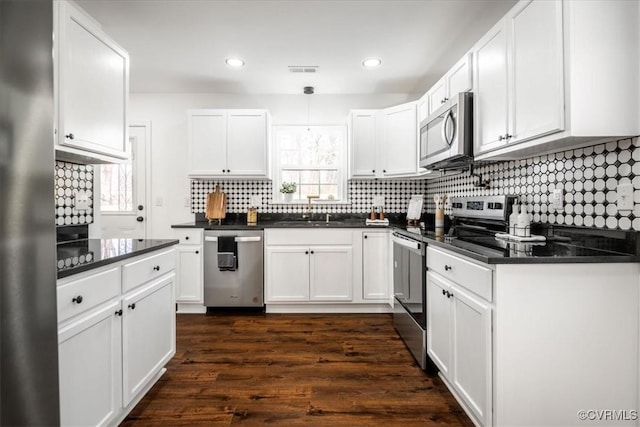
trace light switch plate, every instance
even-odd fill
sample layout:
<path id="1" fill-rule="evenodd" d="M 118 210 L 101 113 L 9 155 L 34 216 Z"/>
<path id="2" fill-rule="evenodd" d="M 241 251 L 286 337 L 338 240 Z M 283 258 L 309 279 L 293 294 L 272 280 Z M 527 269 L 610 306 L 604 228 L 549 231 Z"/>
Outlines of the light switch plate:
<path id="1" fill-rule="evenodd" d="M 163 204 L 163 200 L 162 196 L 157 196 L 155 199 L 155 206 L 162 206 Z"/>
<path id="2" fill-rule="evenodd" d="M 552 202 L 553 208 L 557 211 L 562 211 L 563 209 L 564 201 L 564 197 L 563 190 L 561 189 L 555 189 L 553 192 L 553 204 Z"/>
<path id="3" fill-rule="evenodd" d="M 74 208 L 78 211 L 86 211 L 89 207 L 89 198 L 86 192 L 82 190 L 80 190 L 75 193 L 74 200 Z"/>
<path id="4" fill-rule="evenodd" d="M 634 189 L 632 184 L 627 183 L 618 185 L 617 190 L 617 207 L 619 211 L 628 211 L 633 210 L 634 206 Z"/>

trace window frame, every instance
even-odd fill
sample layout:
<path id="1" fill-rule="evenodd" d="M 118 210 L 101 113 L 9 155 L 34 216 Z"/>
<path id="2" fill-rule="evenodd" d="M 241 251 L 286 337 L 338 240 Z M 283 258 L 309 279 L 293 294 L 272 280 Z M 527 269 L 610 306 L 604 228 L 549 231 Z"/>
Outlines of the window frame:
<path id="1" fill-rule="evenodd" d="M 348 203 L 348 158 L 349 153 L 348 130 L 346 125 L 272 125 L 272 148 L 271 152 L 272 164 L 272 183 L 273 187 L 272 198 L 272 203 L 283 204 L 298 204 L 307 203 L 307 199 L 294 199 L 290 202 L 284 201 L 280 193 L 282 169 L 297 170 L 315 170 L 319 171 L 326 170 L 337 170 L 338 176 L 336 198 L 332 200 L 326 199 L 314 199 L 314 203 L 333 203 L 337 204 Z M 294 166 L 290 167 L 284 166 L 280 163 L 280 144 L 279 133 L 284 132 L 296 133 L 310 130 L 319 130 L 324 129 L 333 132 L 339 132 L 342 140 L 340 151 L 338 164 L 334 167 L 315 166 L 317 167 Z"/>

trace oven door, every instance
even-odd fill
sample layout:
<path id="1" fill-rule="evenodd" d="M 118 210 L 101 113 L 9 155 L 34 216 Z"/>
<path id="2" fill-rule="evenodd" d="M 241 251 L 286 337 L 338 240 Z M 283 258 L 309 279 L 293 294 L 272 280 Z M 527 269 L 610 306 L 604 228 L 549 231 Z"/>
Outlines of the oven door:
<path id="1" fill-rule="evenodd" d="M 426 303 L 425 280 L 425 247 L 424 243 L 408 238 L 397 233 L 392 233 L 393 246 L 394 288 L 394 295 L 397 300 L 422 329 L 426 329 L 426 318 L 425 313 Z"/>

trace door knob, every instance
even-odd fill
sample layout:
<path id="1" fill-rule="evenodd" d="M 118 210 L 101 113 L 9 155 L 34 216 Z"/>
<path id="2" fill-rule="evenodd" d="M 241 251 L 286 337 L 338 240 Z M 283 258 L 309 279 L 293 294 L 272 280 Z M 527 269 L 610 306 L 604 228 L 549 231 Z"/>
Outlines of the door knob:
<path id="1" fill-rule="evenodd" d="M 138 205 L 137 208 L 140 212 L 141 211 L 144 209 L 143 205 Z"/>
<path id="2" fill-rule="evenodd" d="M 145 219 L 141 216 L 138 216 L 136 219 L 137 222 L 143 222 L 144 220 Z"/>

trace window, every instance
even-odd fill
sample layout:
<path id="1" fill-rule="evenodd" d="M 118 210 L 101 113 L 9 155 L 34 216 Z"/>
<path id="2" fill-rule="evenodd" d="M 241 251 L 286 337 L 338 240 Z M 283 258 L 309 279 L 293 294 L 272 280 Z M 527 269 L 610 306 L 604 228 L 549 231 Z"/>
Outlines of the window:
<path id="1" fill-rule="evenodd" d="M 274 199 L 280 201 L 284 199 L 284 195 L 279 191 L 283 182 L 296 183 L 296 191 L 293 196 L 293 201 L 306 201 L 307 196 L 319 196 L 320 200 L 328 200 L 343 201 L 346 195 L 346 179 L 347 139 L 345 126 L 274 126 Z"/>
<path id="2" fill-rule="evenodd" d="M 126 144 L 126 151 L 130 158 L 124 163 L 100 165 L 100 210 L 104 212 L 132 212 L 134 199 L 133 190 L 133 166 L 132 143 L 130 138 Z"/>

